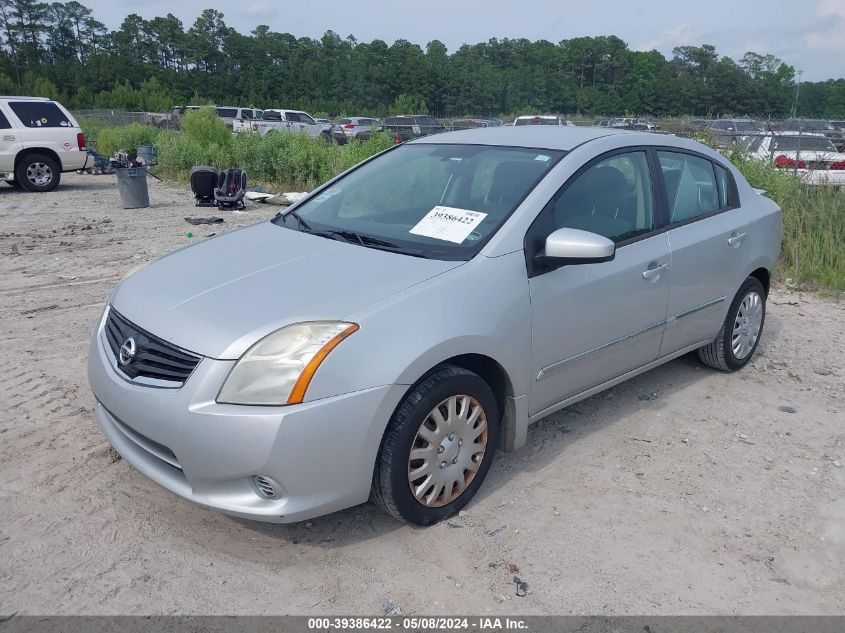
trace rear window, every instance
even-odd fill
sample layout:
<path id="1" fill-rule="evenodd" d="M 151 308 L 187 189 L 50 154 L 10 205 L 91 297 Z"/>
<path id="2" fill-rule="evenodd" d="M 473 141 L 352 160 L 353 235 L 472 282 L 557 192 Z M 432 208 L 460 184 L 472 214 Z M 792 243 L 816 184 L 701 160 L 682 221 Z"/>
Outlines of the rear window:
<path id="1" fill-rule="evenodd" d="M 352 121 L 348 118 L 344 118 L 342 119 L 338 119 L 335 124 L 341 125 L 350 124 Z"/>
<path id="2" fill-rule="evenodd" d="M 518 119 L 515 123 L 516 126 L 533 125 L 558 125 L 558 118 L 549 118 L 535 117 L 533 118 L 522 118 Z"/>
<path id="3" fill-rule="evenodd" d="M 0 110 L 0 129 L 7 129 L 11 128 L 11 126 L 7 118 L 4 113 Z"/>
<path id="4" fill-rule="evenodd" d="M 28 101 L 14 102 L 9 103 L 12 110 L 25 126 L 32 128 L 41 127 L 73 127 L 73 123 L 68 118 L 66 114 L 53 102 Z"/>
<path id="5" fill-rule="evenodd" d="M 775 136 L 772 141 L 772 151 L 799 151 L 799 150 L 836 152 L 836 149 L 830 140 L 825 137 L 819 136 Z"/>

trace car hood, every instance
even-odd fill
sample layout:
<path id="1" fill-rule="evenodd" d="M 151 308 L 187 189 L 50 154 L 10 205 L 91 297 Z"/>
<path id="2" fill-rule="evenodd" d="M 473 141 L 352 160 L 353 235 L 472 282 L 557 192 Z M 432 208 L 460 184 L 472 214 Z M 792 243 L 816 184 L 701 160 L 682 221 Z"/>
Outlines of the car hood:
<path id="1" fill-rule="evenodd" d="M 458 266 L 464 262 L 431 260 L 373 249 L 299 232 L 265 222 L 178 250 L 127 277 L 115 290 L 111 303 L 117 311 L 143 329 L 186 350 L 217 359 L 237 359 L 257 340 L 284 325 L 311 320 L 338 320 L 379 300 Z"/>

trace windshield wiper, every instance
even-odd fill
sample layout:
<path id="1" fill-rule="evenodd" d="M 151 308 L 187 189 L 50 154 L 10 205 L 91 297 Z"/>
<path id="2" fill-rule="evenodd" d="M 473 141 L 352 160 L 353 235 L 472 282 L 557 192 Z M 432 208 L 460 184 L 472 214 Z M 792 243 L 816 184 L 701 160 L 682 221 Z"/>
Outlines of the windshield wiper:
<path id="1" fill-rule="evenodd" d="M 324 231 L 315 231 L 313 234 L 335 239 L 340 238 L 352 243 L 356 243 L 364 247 L 400 253 L 416 257 L 429 258 L 422 250 L 410 250 L 403 247 L 398 244 L 349 230 L 326 230 Z"/>

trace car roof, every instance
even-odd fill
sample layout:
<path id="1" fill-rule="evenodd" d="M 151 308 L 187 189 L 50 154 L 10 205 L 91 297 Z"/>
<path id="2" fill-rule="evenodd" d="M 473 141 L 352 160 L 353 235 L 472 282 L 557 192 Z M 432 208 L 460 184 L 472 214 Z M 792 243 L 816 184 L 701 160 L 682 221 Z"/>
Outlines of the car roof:
<path id="1" fill-rule="evenodd" d="M 455 131 L 424 137 L 410 142 L 413 143 L 447 143 L 477 145 L 490 145 L 562 150 L 570 150 L 579 145 L 597 138 L 614 135 L 631 134 L 628 130 L 580 126 L 511 126 L 505 127 L 499 126 Z"/>
<path id="2" fill-rule="evenodd" d="M 53 101 L 52 99 L 43 97 L 21 96 L 17 96 L 11 95 L 13 96 L 0 96 L 0 99 L 29 100 L 34 101 Z"/>

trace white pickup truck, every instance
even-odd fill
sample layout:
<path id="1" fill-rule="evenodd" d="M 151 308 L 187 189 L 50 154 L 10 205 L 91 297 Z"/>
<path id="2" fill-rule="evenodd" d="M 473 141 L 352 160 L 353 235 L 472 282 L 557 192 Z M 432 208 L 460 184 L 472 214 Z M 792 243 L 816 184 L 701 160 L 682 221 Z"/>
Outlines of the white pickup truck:
<path id="1" fill-rule="evenodd" d="M 34 192 L 50 192 L 58 186 L 62 173 L 85 168 L 89 160 L 84 134 L 73 116 L 58 102 L 45 98 L 10 96 L 0 96 L 0 179 L 15 187 Z"/>
<path id="2" fill-rule="evenodd" d="M 262 119 L 252 119 L 244 118 L 236 119 L 233 123 L 233 132 L 237 133 L 250 132 L 263 136 L 272 131 L 285 132 L 294 132 L 303 133 L 312 138 L 322 137 L 331 140 L 331 124 L 319 123 L 306 112 L 286 109 L 264 109 Z"/>

